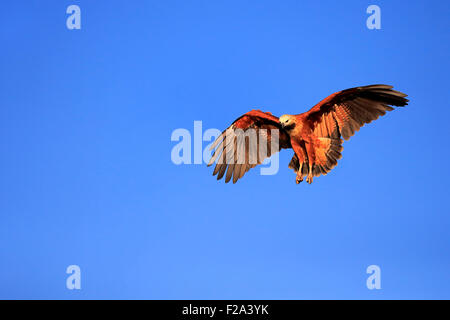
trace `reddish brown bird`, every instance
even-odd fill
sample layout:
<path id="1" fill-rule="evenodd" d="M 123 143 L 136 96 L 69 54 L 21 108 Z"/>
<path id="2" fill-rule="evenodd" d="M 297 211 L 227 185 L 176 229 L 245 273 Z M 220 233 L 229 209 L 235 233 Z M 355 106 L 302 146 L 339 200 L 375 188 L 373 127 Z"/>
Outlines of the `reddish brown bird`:
<path id="1" fill-rule="evenodd" d="M 314 106 L 307 112 L 296 115 L 284 115 L 279 118 L 268 112 L 253 110 L 236 119 L 214 142 L 210 150 L 216 148 L 208 166 L 218 160 L 213 173 L 219 181 L 225 174 L 225 182 L 229 182 L 233 177 L 233 183 L 244 176 L 248 170 L 263 162 L 265 158 L 282 149 L 293 148 L 294 154 L 288 166 L 296 172 L 296 184 L 302 182 L 305 175 L 307 183 L 312 183 L 314 176 L 326 175 L 329 171 L 337 165 L 337 160 L 341 158 L 343 138 L 347 140 L 365 124 L 377 119 L 388 111 L 392 111 L 394 106 L 402 107 L 408 104 L 407 95 L 398 91 L 392 90 L 392 86 L 379 84 L 352 88 L 337 92 L 329 96 Z M 235 134 L 238 130 L 241 134 Z"/>

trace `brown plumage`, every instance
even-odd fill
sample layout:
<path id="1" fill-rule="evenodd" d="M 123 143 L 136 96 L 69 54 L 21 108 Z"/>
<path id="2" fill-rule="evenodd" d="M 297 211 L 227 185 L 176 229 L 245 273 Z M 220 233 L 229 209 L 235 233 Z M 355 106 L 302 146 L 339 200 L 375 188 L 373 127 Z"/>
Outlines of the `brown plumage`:
<path id="1" fill-rule="evenodd" d="M 334 93 L 317 104 L 307 112 L 296 115 L 284 115 L 278 118 L 270 113 L 257 110 L 253 110 L 236 119 L 216 140 L 210 148 L 215 150 L 208 166 L 217 161 L 213 174 L 219 181 L 225 174 L 225 181 L 229 182 L 233 177 L 233 184 L 239 179 L 250 169 L 261 163 L 275 152 L 288 148 L 294 149 L 294 155 L 288 166 L 296 172 L 296 182 L 300 183 L 306 175 L 307 182 L 312 183 L 314 176 L 325 175 L 337 165 L 337 161 L 341 156 L 343 139 L 347 140 L 365 124 L 377 119 L 388 111 L 392 111 L 394 106 L 401 107 L 407 105 L 406 94 L 394 90 L 388 85 L 372 85 L 352 88 Z"/>

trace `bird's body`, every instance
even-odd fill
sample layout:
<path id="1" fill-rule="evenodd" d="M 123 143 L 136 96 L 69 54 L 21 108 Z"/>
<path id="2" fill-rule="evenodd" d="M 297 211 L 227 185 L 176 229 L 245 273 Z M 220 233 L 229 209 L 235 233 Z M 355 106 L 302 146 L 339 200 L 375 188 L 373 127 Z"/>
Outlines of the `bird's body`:
<path id="1" fill-rule="evenodd" d="M 300 183 L 305 175 L 308 183 L 312 183 L 314 176 L 325 175 L 337 164 L 337 160 L 341 158 L 343 138 L 347 140 L 365 124 L 372 121 L 394 109 L 390 106 L 405 106 L 408 102 L 405 94 L 392 90 L 392 86 L 384 85 L 372 85 L 370 86 L 358 87 L 336 92 L 320 102 L 308 111 L 297 115 L 284 115 L 278 118 L 270 113 L 257 110 L 253 110 L 236 119 L 214 142 L 212 149 L 216 148 L 208 165 L 218 160 L 213 175 L 218 174 L 218 180 L 223 177 L 227 168 L 225 181 L 229 182 L 233 176 L 234 183 L 239 179 L 251 168 L 261 163 L 266 158 L 282 149 L 293 148 L 294 155 L 289 165 L 296 173 L 296 182 Z"/>

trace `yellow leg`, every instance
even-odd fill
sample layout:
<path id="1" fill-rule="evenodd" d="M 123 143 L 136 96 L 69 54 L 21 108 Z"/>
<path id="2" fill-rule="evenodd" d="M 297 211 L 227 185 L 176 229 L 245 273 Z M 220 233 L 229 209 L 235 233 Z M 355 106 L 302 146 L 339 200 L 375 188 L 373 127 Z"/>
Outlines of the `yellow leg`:
<path id="1" fill-rule="evenodd" d="M 299 163 L 299 168 L 297 172 L 296 181 L 297 185 L 298 184 L 303 181 L 302 171 L 303 163 L 304 162 Z"/>
<path id="2" fill-rule="evenodd" d="M 308 175 L 306 180 L 310 185 L 313 181 L 313 163 L 315 158 L 314 153 L 314 148 L 312 143 L 310 142 L 306 142 L 306 151 L 308 159 L 309 170 Z"/>

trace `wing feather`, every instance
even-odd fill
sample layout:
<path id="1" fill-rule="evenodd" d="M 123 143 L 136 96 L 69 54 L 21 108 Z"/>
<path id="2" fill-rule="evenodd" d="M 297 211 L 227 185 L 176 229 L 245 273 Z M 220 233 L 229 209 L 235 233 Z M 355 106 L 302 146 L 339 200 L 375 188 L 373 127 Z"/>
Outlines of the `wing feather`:
<path id="1" fill-rule="evenodd" d="M 341 138 L 347 140 L 364 125 L 373 121 L 386 114 L 385 112 L 395 110 L 392 106 L 401 107 L 408 105 L 407 95 L 398 91 L 392 90 L 392 86 L 380 84 L 353 88 L 334 93 L 323 100 L 301 116 L 313 133 L 315 140 L 313 140 L 315 156 L 312 172 L 313 175 L 325 174 L 333 168 L 341 157 L 342 146 L 342 142 Z M 298 170 L 298 160 L 294 157 L 291 162 L 291 166 L 294 170 Z M 303 165 L 303 173 L 307 174 L 309 170 L 307 165 Z"/>
<path id="2" fill-rule="evenodd" d="M 316 105 L 310 110 L 304 114 L 306 121 L 309 121 L 316 136 L 320 137 L 339 138 L 341 137 L 347 140 L 365 124 L 369 123 L 386 114 L 386 112 L 394 109 L 392 106 L 402 107 L 408 104 L 407 95 L 398 91 L 392 90 L 392 86 L 381 84 L 352 88 L 335 93 L 326 98 Z M 324 125 L 328 130 L 324 130 Z M 336 120 L 333 123 L 332 119 Z"/>
<path id="3" fill-rule="evenodd" d="M 277 152 L 285 148 L 291 148 L 290 138 L 287 132 L 281 128 L 278 118 L 267 112 L 263 112 L 259 110 L 252 110 L 235 120 L 230 127 L 223 131 L 211 146 L 211 150 L 215 150 L 208 164 L 209 167 L 215 162 L 217 162 L 212 175 L 217 175 L 217 179 L 220 180 L 225 176 L 225 182 L 227 183 L 232 180 L 235 183 L 244 176 L 247 171 L 259 164 L 266 158 L 271 156 L 273 152 Z M 271 149 L 272 130 L 278 130 L 279 140 Z M 261 144 L 268 146 L 266 154 L 260 155 Z M 250 130 L 254 130 L 255 135 L 253 135 Z M 252 138 L 254 136 L 258 137 L 256 139 Z M 267 131 L 266 135 L 263 131 Z"/>

